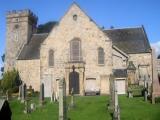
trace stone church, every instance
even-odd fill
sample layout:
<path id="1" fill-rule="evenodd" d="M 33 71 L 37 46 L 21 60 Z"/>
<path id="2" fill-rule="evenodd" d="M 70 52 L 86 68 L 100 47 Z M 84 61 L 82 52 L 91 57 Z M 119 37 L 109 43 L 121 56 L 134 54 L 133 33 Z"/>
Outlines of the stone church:
<path id="1" fill-rule="evenodd" d="M 144 79 L 147 79 L 150 84 L 152 81 L 152 50 L 143 26 L 132 28 L 128 28 L 118 29 L 114 28 L 106 30 L 98 26 L 77 4 L 73 3 L 68 10 L 56 25 L 52 29 L 49 33 L 37 33 L 37 25 L 38 17 L 29 10 L 13 11 L 8 12 L 6 17 L 7 23 L 5 62 L 5 71 L 10 70 L 14 68 L 18 69 L 22 81 L 28 85 L 26 86 L 32 86 L 35 91 L 39 91 L 41 83 L 44 83 L 45 92 L 45 96 L 49 96 L 58 91 L 58 82 L 61 76 L 65 77 L 66 85 L 66 90 L 67 96 L 73 90 L 75 94 L 83 95 L 88 92 L 94 92 L 102 94 L 109 94 L 109 85 L 110 75 L 113 74 L 117 82 L 118 94 L 126 94 L 128 84 L 142 84 Z"/>

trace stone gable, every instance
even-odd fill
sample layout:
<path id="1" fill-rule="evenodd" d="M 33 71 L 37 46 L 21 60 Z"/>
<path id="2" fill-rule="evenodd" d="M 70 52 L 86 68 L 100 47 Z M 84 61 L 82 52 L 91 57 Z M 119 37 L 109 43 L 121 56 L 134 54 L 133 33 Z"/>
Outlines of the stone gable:
<path id="1" fill-rule="evenodd" d="M 48 37 L 43 43 L 41 47 L 41 75 L 46 74 L 54 74 L 54 79 L 61 75 L 62 74 L 66 75 L 65 68 L 65 67 L 70 61 L 70 41 L 76 38 L 80 39 L 81 43 L 82 57 L 82 61 L 84 62 L 85 66 L 85 76 L 83 77 L 95 77 L 97 80 L 97 84 L 100 84 L 100 75 L 108 75 L 112 73 L 112 43 L 109 39 L 87 15 L 80 9 L 77 5 L 73 4 L 66 14 L 62 18 L 58 25 L 52 30 Z M 98 50 L 99 46 L 103 48 L 105 52 L 105 64 L 101 66 L 100 64 L 99 66 L 97 61 L 98 56 Z M 52 49 L 56 52 L 54 52 L 55 60 L 55 64 L 53 68 L 49 68 L 48 65 L 48 52 L 51 48 Z M 75 14 L 77 18 L 75 21 L 74 18 Z"/>

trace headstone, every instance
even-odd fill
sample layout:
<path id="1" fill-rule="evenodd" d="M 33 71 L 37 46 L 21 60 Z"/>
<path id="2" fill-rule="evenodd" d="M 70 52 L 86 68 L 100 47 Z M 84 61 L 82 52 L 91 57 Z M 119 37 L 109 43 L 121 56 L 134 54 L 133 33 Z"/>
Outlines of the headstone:
<path id="1" fill-rule="evenodd" d="M 31 103 L 30 106 L 31 111 L 34 111 L 36 108 L 34 103 Z"/>
<path id="2" fill-rule="evenodd" d="M 43 82 L 40 86 L 40 105 L 43 105 L 44 101 L 44 86 Z"/>
<path id="3" fill-rule="evenodd" d="M 72 107 L 76 106 L 74 104 L 74 91 L 72 87 L 71 94 L 71 107 Z"/>
<path id="4" fill-rule="evenodd" d="M 114 108 L 114 76 L 112 75 L 110 75 L 110 81 L 109 79 L 110 83 L 110 95 L 109 106 L 108 107 L 109 111 L 113 112 Z"/>
<path id="5" fill-rule="evenodd" d="M 66 111 L 67 113 L 66 108 L 66 86 L 64 78 L 61 78 L 59 82 L 59 120 L 67 120 L 67 114 Z"/>
<path id="6" fill-rule="evenodd" d="M 75 107 L 74 98 L 74 89 L 72 87 L 71 94 L 71 99 L 69 107 L 69 109 L 71 109 Z"/>
<path id="7" fill-rule="evenodd" d="M 144 76 L 144 101 L 147 101 L 148 92 L 146 91 L 148 90 L 147 87 L 147 83 L 146 76 Z"/>
<path id="8" fill-rule="evenodd" d="M 58 92 L 55 92 L 54 95 L 54 102 L 55 102 L 59 101 Z"/>
<path id="9" fill-rule="evenodd" d="M 152 87 L 152 103 L 155 104 L 155 97 L 156 97 L 160 96 L 160 83 L 158 79 L 157 65 L 155 51 L 156 50 L 152 49 L 152 64 L 153 74 Z"/>
<path id="10" fill-rule="evenodd" d="M 50 102 L 53 102 L 53 94 L 51 94 L 50 98 Z"/>
<path id="11" fill-rule="evenodd" d="M 113 120 L 120 120 L 120 110 L 118 102 L 118 98 L 117 89 L 116 81 L 114 79 L 114 93 L 115 91 L 114 96 L 114 100 L 115 98 L 114 103 L 114 109 Z"/>
<path id="12" fill-rule="evenodd" d="M 6 99 L 8 102 L 9 98 L 9 90 L 7 90 L 6 93 Z"/>
<path id="13" fill-rule="evenodd" d="M 29 100 L 27 98 L 24 103 L 25 103 L 25 108 L 24 113 L 26 114 L 30 113 L 29 104 Z"/>
<path id="14" fill-rule="evenodd" d="M 9 104 L 7 100 L 0 99 L 0 119 L 7 120 L 11 120 L 11 116 L 12 114 Z"/>
<path id="15" fill-rule="evenodd" d="M 30 84 L 28 91 L 29 93 L 30 98 L 31 97 L 32 97 L 34 93 L 34 90 Z"/>
<path id="16" fill-rule="evenodd" d="M 27 88 L 26 90 L 27 87 L 25 83 L 22 85 L 22 97 L 21 101 L 22 103 L 25 102 L 26 98 L 26 96 Z"/>
<path id="17" fill-rule="evenodd" d="M 53 86 L 51 81 L 51 91 L 50 98 L 50 102 L 53 102 L 54 100 L 54 91 Z"/>
<path id="18" fill-rule="evenodd" d="M 133 94 L 130 92 L 129 91 L 128 96 L 129 98 L 133 98 Z"/>
<path id="19" fill-rule="evenodd" d="M 19 86 L 19 91 L 18 100 L 21 100 L 22 96 L 22 85 Z"/>

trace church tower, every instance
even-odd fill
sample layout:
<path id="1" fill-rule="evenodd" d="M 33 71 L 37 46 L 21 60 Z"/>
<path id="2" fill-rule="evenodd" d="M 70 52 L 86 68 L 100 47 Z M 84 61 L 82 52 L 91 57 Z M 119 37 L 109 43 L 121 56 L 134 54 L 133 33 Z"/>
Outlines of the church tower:
<path id="1" fill-rule="evenodd" d="M 28 44 L 29 41 L 32 35 L 32 34 L 36 32 L 36 27 L 38 18 L 29 10 L 20 10 L 18 11 L 10 11 L 7 13 L 6 22 L 6 45 L 5 58 L 5 62 L 4 69 L 5 71 L 10 70 L 11 70 L 15 67 L 16 63 L 16 60 L 21 50 L 24 45 L 24 44 Z"/>

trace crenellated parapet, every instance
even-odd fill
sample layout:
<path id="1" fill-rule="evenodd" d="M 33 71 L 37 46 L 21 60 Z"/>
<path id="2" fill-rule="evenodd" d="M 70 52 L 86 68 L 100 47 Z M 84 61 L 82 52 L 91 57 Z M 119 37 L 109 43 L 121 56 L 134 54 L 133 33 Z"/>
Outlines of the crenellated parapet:
<path id="1" fill-rule="evenodd" d="M 26 17 L 29 18 L 27 19 L 31 21 L 35 24 L 37 24 L 38 18 L 32 11 L 28 9 L 23 9 L 25 10 L 16 10 L 8 11 L 6 17 L 7 15 L 7 19 L 18 18 L 24 17 L 22 18 Z"/>

